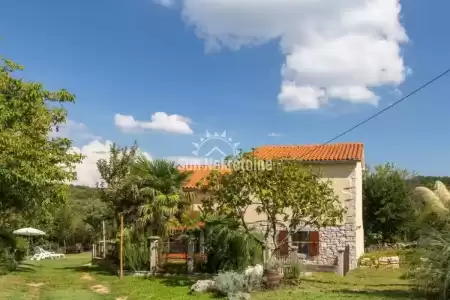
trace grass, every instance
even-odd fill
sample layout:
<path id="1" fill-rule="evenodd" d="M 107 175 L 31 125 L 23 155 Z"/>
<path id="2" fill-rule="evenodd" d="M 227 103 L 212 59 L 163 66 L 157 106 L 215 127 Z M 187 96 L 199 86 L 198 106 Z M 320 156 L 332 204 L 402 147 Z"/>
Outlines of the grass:
<path id="1" fill-rule="evenodd" d="M 90 254 L 69 255 L 65 260 L 43 261 L 24 264 L 20 270 L 6 276 L 0 277 L 0 299 L 20 300 L 25 299 L 52 300 L 109 300 L 125 299 L 129 300 L 154 299 L 193 300 L 214 299 L 211 295 L 206 294 L 194 295 L 188 295 L 189 286 L 196 280 L 183 277 L 172 277 L 147 279 L 126 277 L 122 280 L 101 271 L 95 267 L 83 266 L 90 262 Z M 347 277 L 341 277 L 327 273 L 316 274 L 303 280 L 298 287 L 282 289 L 276 291 L 256 293 L 252 295 L 252 300 L 279 299 L 289 300 L 298 299 L 310 300 L 333 299 L 352 299 L 356 300 L 385 299 L 412 299 L 411 287 L 407 281 L 400 279 L 402 272 L 398 270 L 361 269 L 350 273 Z M 98 288 L 96 292 L 93 287 Z"/>

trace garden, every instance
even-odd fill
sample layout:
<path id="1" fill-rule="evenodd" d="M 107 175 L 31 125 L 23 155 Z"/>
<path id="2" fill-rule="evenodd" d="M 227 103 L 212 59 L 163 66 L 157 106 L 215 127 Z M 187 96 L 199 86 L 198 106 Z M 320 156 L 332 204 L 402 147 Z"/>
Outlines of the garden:
<path id="1" fill-rule="evenodd" d="M 303 298 L 308 299 L 384 299 L 399 298 L 410 299 L 415 296 L 449 298 L 450 250 L 450 197 L 447 178 L 423 178 L 388 164 L 365 169 L 363 180 L 365 246 L 386 252 L 382 256 L 368 252 L 360 261 L 360 268 L 344 276 L 328 273 L 309 272 L 303 259 L 292 246 L 287 257 L 282 251 L 298 230 L 305 227 L 320 228 L 338 225 L 346 215 L 329 181 L 322 180 L 320 172 L 314 171 L 298 161 L 286 160 L 273 161 L 273 168 L 253 172 L 240 169 L 229 172 L 214 170 L 194 189 L 185 189 L 184 184 L 192 174 L 171 161 L 157 159 L 151 160 L 140 153 L 136 143 L 129 147 L 111 145 L 109 158 L 96 162 L 102 180 L 96 188 L 73 187 L 67 183 L 76 179 L 75 167 L 84 157 L 74 152 L 70 139 L 52 135 L 67 121 L 67 112 L 62 103 L 74 103 L 75 97 L 66 90 L 48 91 L 40 84 L 23 80 L 17 75 L 24 67 L 2 58 L 0 74 L 0 295 L 2 299 L 178 299 L 221 297 L 231 299 Z M 74 245 L 88 246 L 98 240 L 115 246 L 103 250 L 101 260 L 111 262 L 112 275 L 104 271 L 102 264 L 90 265 L 90 254 L 68 255 L 66 259 L 31 261 L 26 258 L 31 242 L 13 235 L 15 229 L 29 226 L 45 229 L 47 235 L 32 240 L 34 244 L 48 250 L 72 249 Z M 138 271 L 152 273 L 149 278 L 117 277 L 117 267 L 122 265 L 128 275 Z M 256 224 L 249 224 L 244 221 L 247 209 L 255 205 L 254 210 L 264 218 Z M 229 159 L 255 161 L 251 151 Z M 397 262 L 393 268 L 383 268 L 385 257 Z M 149 237 L 158 237 L 161 246 L 152 249 Z M 192 203 L 201 195 L 202 207 L 195 212 Z M 158 259 L 153 262 L 151 251 L 156 251 Z M 280 228 L 285 234 L 280 240 Z"/>
<path id="2" fill-rule="evenodd" d="M 76 300 L 98 300 L 102 299 L 119 300 L 170 299 L 176 300 L 187 299 L 216 299 L 215 295 L 210 293 L 190 294 L 189 289 L 197 278 L 183 276 L 163 277 L 156 277 L 146 279 L 128 276 L 121 280 L 117 277 L 106 273 L 94 266 L 89 265 L 90 259 L 90 253 L 68 255 L 66 260 L 48 260 L 31 263 L 27 261 L 15 271 L 5 276 L 0 277 L 0 299 L 7 299 Z M 260 300 L 273 299 L 284 299 L 288 300 L 301 299 L 311 300 L 328 299 L 353 299 L 357 300 L 384 299 L 414 299 L 415 295 L 411 290 L 411 282 L 402 278 L 403 271 L 398 270 L 372 269 L 354 270 L 344 277 L 331 273 L 318 273 L 303 279 L 298 286 L 284 286 L 274 291 L 261 291 L 252 293 L 252 299 Z"/>

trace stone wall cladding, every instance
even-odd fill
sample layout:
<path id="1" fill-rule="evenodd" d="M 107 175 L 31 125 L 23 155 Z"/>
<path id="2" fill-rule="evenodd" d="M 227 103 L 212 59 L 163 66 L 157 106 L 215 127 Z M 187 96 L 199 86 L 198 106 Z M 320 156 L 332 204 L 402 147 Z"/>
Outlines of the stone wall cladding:
<path id="1" fill-rule="evenodd" d="M 336 260 L 338 256 L 338 250 L 345 247 L 346 237 L 346 232 L 344 226 L 339 226 L 335 227 L 330 227 L 324 228 L 320 230 L 320 240 L 319 251 L 318 264 L 329 264 L 336 265 Z"/>
<path id="2" fill-rule="evenodd" d="M 356 251 L 356 218 L 355 214 L 356 206 L 356 171 L 354 170 L 349 178 L 349 186 L 346 192 L 349 196 L 345 201 L 347 211 L 344 225 L 324 228 L 320 230 L 320 236 L 319 255 L 317 261 L 320 264 L 336 264 L 339 250 L 345 248 L 347 244 L 350 249 L 350 269 L 353 269 L 357 267 Z"/>

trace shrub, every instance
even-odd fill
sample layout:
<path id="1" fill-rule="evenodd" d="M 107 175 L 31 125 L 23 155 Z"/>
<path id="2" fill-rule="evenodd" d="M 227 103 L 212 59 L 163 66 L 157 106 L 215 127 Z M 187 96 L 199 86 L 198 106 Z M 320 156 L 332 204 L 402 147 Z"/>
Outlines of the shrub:
<path id="1" fill-rule="evenodd" d="M 284 267 L 284 278 L 287 279 L 296 280 L 300 278 L 305 269 L 303 264 L 300 259 L 292 257 L 290 258 L 289 258 L 287 262 L 287 266 Z"/>
<path id="2" fill-rule="evenodd" d="M 415 258 L 419 257 L 410 267 L 408 275 L 414 278 L 421 290 L 427 294 L 435 296 L 438 295 L 442 299 L 450 299 L 450 244 L 450 226 L 447 226 L 446 230 L 440 231 L 433 229 L 426 230 L 428 233 L 421 238 L 420 245 L 423 247 L 419 254 Z"/>
<path id="3" fill-rule="evenodd" d="M 246 290 L 246 280 L 244 275 L 233 271 L 226 272 L 221 272 L 216 276 L 214 278 L 215 283 L 215 287 L 218 293 L 223 296 L 226 296 L 230 294 L 236 294 L 242 292 Z"/>
<path id="4" fill-rule="evenodd" d="M 136 271 L 143 271 L 149 269 L 149 248 L 148 243 L 140 241 L 140 242 L 133 243 L 129 242 L 124 245 L 124 265 L 126 269 Z"/>
<path id="5" fill-rule="evenodd" d="M 16 237 L 15 240 L 16 240 L 14 252 L 14 258 L 16 262 L 20 262 L 24 260 L 26 256 L 28 247 L 29 246 L 28 242 L 25 238 L 21 237 Z"/>
<path id="6" fill-rule="evenodd" d="M 124 268 L 128 270 L 137 271 L 144 271 L 149 270 L 149 257 L 150 253 L 149 244 L 145 234 L 140 232 L 128 229 L 125 229 L 124 232 Z M 116 247 L 114 255 L 119 259 L 119 254 Z"/>
<path id="7" fill-rule="evenodd" d="M 246 232 L 240 228 L 239 222 L 233 219 L 220 217 L 214 220 L 206 222 L 205 230 L 207 239 L 205 245 L 207 255 L 206 270 L 210 273 L 216 273 L 220 270 L 224 270 L 243 271 L 247 266 L 257 264 L 262 261 L 262 250 L 260 245 L 257 241 L 258 238 L 257 233 L 250 233 Z"/>
<path id="8" fill-rule="evenodd" d="M 23 245 L 20 238 L 17 238 L 6 232 L 0 232 L 0 275 L 3 275 L 15 270 L 20 262 L 22 261 L 25 256 L 26 249 Z"/>

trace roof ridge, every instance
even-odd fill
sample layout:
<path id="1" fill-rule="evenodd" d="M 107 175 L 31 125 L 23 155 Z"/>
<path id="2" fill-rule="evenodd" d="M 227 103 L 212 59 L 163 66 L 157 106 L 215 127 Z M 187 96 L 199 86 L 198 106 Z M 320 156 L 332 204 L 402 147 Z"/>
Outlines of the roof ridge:
<path id="1" fill-rule="evenodd" d="M 256 149 L 266 147 L 320 147 L 331 146 L 350 145 L 364 145 L 364 143 L 362 142 L 341 142 L 343 143 L 324 144 L 279 144 L 263 145 L 256 147 Z"/>

